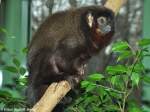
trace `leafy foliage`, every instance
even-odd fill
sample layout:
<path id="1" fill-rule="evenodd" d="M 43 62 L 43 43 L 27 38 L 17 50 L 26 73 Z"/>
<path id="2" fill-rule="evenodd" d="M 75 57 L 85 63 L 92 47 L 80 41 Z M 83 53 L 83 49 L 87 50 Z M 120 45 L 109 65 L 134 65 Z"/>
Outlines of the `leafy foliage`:
<path id="1" fill-rule="evenodd" d="M 144 54 L 149 54 L 148 47 L 149 44 L 150 46 L 150 39 L 142 39 L 137 42 L 137 46 L 138 48 L 137 50 L 133 50 L 133 49 L 127 42 L 123 41 L 118 42 L 113 45 L 112 50 L 115 55 L 117 55 L 117 64 L 115 65 L 107 66 L 105 70 L 104 74 L 99 73 L 93 74 L 88 76 L 87 79 L 81 82 L 81 88 L 86 91 L 85 92 L 84 91 L 80 97 L 65 111 L 68 112 L 126 112 L 124 111 L 133 112 L 142 112 L 142 108 L 136 104 L 136 101 L 131 101 L 131 99 L 135 99 L 137 98 L 133 96 L 134 89 L 138 88 L 141 82 L 143 82 L 150 83 L 150 77 L 146 75 L 146 69 L 143 64 L 142 62 L 144 57 L 150 55 L 146 55 Z"/>
<path id="2" fill-rule="evenodd" d="M 26 74 L 27 70 L 26 69 L 22 64 L 22 61 L 15 55 L 15 51 L 13 51 L 11 52 L 7 45 L 2 41 L 0 41 L 0 54 L 3 55 L 3 53 L 9 57 L 10 63 L 6 63 L 6 62 L 2 60 L 3 64 L 1 65 L 0 66 L 0 70 L 5 71 L 7 71 L 4 75 L 7 73 L 10 73 L 8 74 L 12 75 L 12 80 L 13 84 L 9 84 L 9 83 L 4 84 L 0 91 L 0 111 L 5 107 L 9 107 L 13 108 L 20 107 L 24 107 L 28 104 L 26 104 L 25 96 L 22 94 L 27 83 L 27 79 Z M 8 33 L 5 29 L 0 27 L 0 32 L 4 34 L 5 34 L 6 38 L 14 39 L 15 37 Z M 25 47 L 22 51 L 22 52 L 18 51 L 20 52 L 17 53 L 22 53 L 25 54 L 27 50 Z"/>

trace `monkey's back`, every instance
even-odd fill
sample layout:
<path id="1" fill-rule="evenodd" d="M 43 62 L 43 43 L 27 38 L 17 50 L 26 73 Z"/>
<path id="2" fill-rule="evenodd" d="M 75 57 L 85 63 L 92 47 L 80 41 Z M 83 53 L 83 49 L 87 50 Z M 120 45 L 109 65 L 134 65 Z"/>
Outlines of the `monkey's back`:
<path id="1" fill-rule="evenodd" d="M 79 16 L 76 12 L 78 11 L 74 10 L 70 10 L 68 11 L 58 12 L 58 13 L 51 15 L 44 21 L 35 33 L 30 44 L 29 45 L 28 60 L 29 58 L 28 62 L 30 62 L 37 52 L 39 50 L 46 47 L 47 48 L 49 48 L 49 50 L 53 49 L 54 51 L 57 46 L 57 43 L 59 43 L 59 41 L 63 41 L 64 39 L 68 38 L 68 41 L 71 41 L 72 39 L 72 43 L 71 43 L 72 45 L 74 41 L 75 43 L 73 44 L 81 43 L 79 42 L 83 39 L 80 39 L 83 35 L 80 30 L 80 20 Z"/>

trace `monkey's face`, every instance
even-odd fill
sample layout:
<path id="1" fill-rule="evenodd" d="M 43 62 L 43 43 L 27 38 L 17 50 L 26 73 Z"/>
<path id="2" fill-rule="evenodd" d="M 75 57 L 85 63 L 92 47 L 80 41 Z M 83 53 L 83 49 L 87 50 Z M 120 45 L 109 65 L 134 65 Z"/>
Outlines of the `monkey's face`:
<path id="1" fill-rule="evenodd" d="M 102 35 L 105 35 L 111 32 L 114 32 L 114 21 L 112 19 L 114 18 L 112 16 L 104 15 L 96 16 L 98 15 L 94 16 L 96 15 L 92 15 L 92 13 L 88 13 L 87 16 L 87 22 L 90 28 L 96 30 L 96 32 Z"/>
<path id="2" fill-rule="evenodd" d="M 103 33 L 101 34 L 106 34 L 110 32 L 111 32 L 112 28 L 112 24 L 110 19 L 103 16 L 102 16 L 98 18 L 97 19 L 97 24 L 98 26 L 97 31 Z"/>
<path id="3" fill-rule="evenodd" d="M 101 9 L 103 10 L 92 11 L 87 13 L 86 17 L 86 21 L 89 28 L 91 38 L 92 42 L 92 44 L 95 48 L 99 50 L 104 47 L 110 42 L 112 37 L 114 33 L 114 16 L 113 12 L 108 9 L 104 8 Z"/>

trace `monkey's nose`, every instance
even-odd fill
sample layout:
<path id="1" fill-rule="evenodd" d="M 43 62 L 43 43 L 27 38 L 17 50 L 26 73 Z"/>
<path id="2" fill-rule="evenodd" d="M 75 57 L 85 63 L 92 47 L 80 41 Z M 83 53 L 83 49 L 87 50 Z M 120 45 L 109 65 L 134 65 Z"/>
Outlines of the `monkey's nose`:
<path id="1" fill-rule="evenodd" d="M 106 34 L 110 32 L 112 28 L 111 27 L 110 25 L 105 25 L 107 26 L 101 26 L 99 29 L 99 30 L 102 34 Z"/>
<path id="2" fill-rule="evenodd" d="M 111 31 L 111 27 L 112 26 L 108 25 L 104 28 L 104 32 L 107 33 Z"/>

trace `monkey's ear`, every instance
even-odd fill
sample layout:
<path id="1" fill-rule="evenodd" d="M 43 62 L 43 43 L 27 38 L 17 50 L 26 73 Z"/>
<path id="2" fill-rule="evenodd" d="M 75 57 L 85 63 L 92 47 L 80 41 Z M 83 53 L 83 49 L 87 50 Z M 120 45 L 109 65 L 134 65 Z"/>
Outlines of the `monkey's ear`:
<path id="1" fill-rule="evenodd" d="M 90 28 L 92 28 L 93 22 L 94 22 L 94 18 L 91 12 L 89 12 L 86 16 L 87 22 Z"/>

